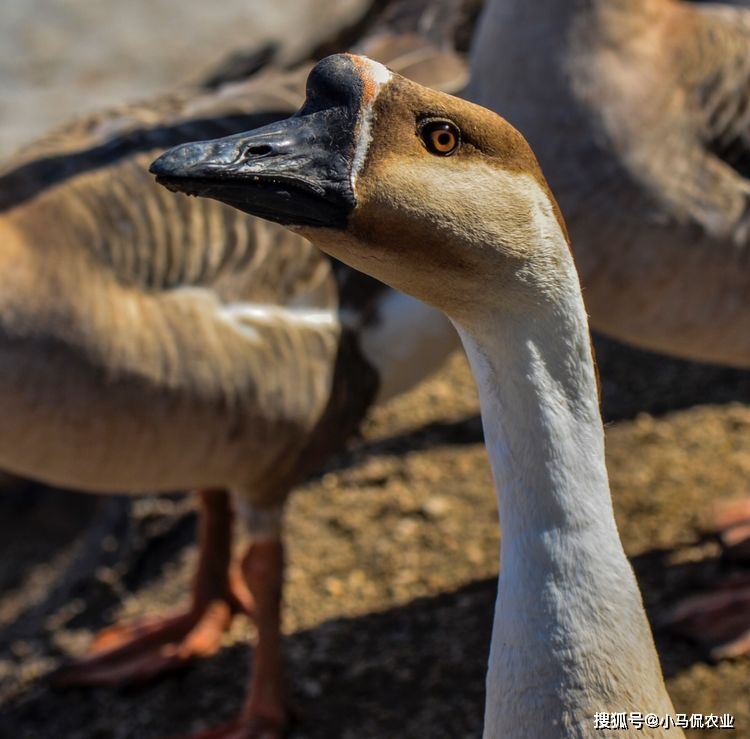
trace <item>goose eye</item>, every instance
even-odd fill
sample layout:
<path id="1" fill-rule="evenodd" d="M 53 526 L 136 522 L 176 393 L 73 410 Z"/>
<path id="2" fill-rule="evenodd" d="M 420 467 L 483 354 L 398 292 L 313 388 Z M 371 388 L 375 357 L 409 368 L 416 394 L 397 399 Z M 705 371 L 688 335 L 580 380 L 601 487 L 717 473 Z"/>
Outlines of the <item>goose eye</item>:
<path id="1" fill-rule="evenodd" d="M 460 134 L 458 129 L 453 123 L 446 121 L 429 121 L 423 125 L 420 131 L 421 138 L 429 151 L 434 154 L 442 156 L 448 156 L 456 152 L 460 145 Z"/>

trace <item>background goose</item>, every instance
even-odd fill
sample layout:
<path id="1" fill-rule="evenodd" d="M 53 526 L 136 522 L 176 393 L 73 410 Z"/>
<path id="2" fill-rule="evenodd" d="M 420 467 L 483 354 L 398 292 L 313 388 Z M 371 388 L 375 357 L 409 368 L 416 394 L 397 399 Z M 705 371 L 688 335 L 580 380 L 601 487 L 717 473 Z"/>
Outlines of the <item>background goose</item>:
<path id="1" fill-rule="evenodd" d="M 191 609 L 176 617 L 103 632 L 88 657 L 59 671 L 57 681 L 66 684 L 114 684 L 144 678 L 214 650 L 234 611 L 252 613 L 259 631 L 250 690 L 243 715 L 229 731 L 244 731 L 243 736 L 278 736 L 286 721 L 281 682 L 279 630 L 282 571 L 281 514 L 289 490 L 345 441 L 372 402 L 402 391 L 435 366 L 458 343 L 453 328 L 440 314 L 326 257 L 300 238 L 209 201 L 178 201 L 149 179 L 145 167 L 156 152 L 177 141 L 245 130 L 290 113 L 300 97 L 305 70 L 288 73 L 270 71 L 249 81 L 199 96 L 186 93 L 81 120 L 35 144 L 5 165 L 0 176 L 0 258 L 6 281 L 0 303 L 0 340 L 2 344 L 0 411 L 0 467 L 16 473 L 95 492 L 137 492 L 199 488 L 204 514 L 201 555 Z M 455 55 L 437 51 L 412 38 L 372 42 L 393 62 L 436 84 L 461 85 L 461 63 Z M 230 509 L 225 490 L 230 490 L 253 539 L 239 572 L 230 575 Z"/>
<path id="2" fill-rule="evenodd" d="M 594 737 L 596 711 L 653 711 L 662 716 L 673 715 L 635 578 L 620 544 L 611 507 L 593 361 L 584 308 L 562 216 L 524 139 L 502 119 L 479 107 L 415 85 L 362 56 L 334 56 L 320 62 L 310 74 L 307 101 L 296 116 L 254 132 L 173 148 L 151 166 L 159 181 L 171 189 L 215 198 L 290 227 L 336 257 L 445 311 L 459 330 L 478 383 L 488 448 L 497 485 L 503 529 L 502 563 L 489 666 L 485 737 Z M 625 736 L 679 737 L 681 730 L 662 727 L 621 733 Z M 309 151 L 309 140 L 328 142 Z M 282 173 L 286 183 L 280 193 L 277 184 Z"/>
<path id="3" fill-rule="evenodd" d="M 525 134 L 536 151 L 565 214 L 593 326 L 610 335 L 645 348 L 693 359 L 750 368 L 750 336 L 747 331 L 750 176 L 750 12 L 743 8 L 659 0 L 576 0 L 572 2 L 489 0 L 473 46 L 470 98 L 502 113 Z M 740 653 L 749 647 L 744 637 L 750 618 L 750 590 L 734 584 L 673 613 L 682 630 L 708 645 L 716 657 Z M 747 537 L 748 504 L 734 507 L 720 517 L 726 544 L 735 544 Z"/>

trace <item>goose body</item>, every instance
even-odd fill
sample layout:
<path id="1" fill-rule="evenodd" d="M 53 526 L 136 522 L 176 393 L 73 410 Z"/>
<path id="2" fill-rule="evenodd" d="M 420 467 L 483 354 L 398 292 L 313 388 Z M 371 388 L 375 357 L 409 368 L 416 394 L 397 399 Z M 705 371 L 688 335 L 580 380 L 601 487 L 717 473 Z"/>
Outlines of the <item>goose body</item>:
<path id="1" fill-rule="evenodd" d="M 135 493 L 188 488 L 200 490 L 204 516 L 202 550 L 192 607 L 177 618 L 105 632 L 89 656 L 62 669 L 56 679 L 62 684 L 116 684 L 144 678 L 215 650 L 233 611 L 247 611 L 255 618 L 259 640 L 246 707 L 225 736 L 279 736 L 286 722 L 279 649 L 280 600 L 283 560 L 280 537 L 283 506 L 292 488 L 342 445 L 360 423 L 369 405 L 408 388 L 433 368 L 459 343 L 453 327 L 439 312 L 354 271 L 288 231 L 212 201 L 177 199 L 154 183 L 146 168 L 158 151 L 181 141 L 227 134 L 268 123 L 292 112 L 300 100 L 307 68 L 288 73 L 273 71 L 201 96 L 191 92 L 81 120 L 21 153 L 0 171 L 0 269 L 4 277 L 0 306 L 0 468 L 22 475 L 94 492 Z M 421 75 L 438 83 L 461 67 L 459 59 L 411 39 L 380 43 L 382 51 L 409 48 L 420 62 L 432 58 L 437 66 L 422 66 Z M 253 539 L 238 576 L 230 576 L 230 512 L 226 490 Z"/>
<path id="2" fill-rule="evenodd" d="M 510 125 L 486 109 L 422 87 L 363 57 L 335 56 L 320 62 L 309 76 L 307 100 L 295 117 L 260 130 L 209 142 L 186 144 L 167 152 L 151 166 L 159 181 L 171 189 L 211 197 L 284 224 L 337 258 L 445 312 L 458 329 L 479 386 L 485 435 L 497 488 L 503 531 L 500 574 L 488 672 L 485 737 L 566 739 L 609 735 L 594 727 L 596 711 L 647 711 L 673 715 L 635 578 L 621 546 L 614 521 L 603 452 L 603 437 L 586 315 L 562 217 L 527 143 Z M 679 728 L 614 731 L 611 736 L 680 737 Z M 281 171 L 289 180 L 284 194 L 271 190 Z M 316 202 L 327 215 L 324 222 L 310 216 Z M 311 153 L 304 143 L 311 140 L 328 142 Z"/>
<path id="3" fill-rule="evenodd" d="M 747 330 L 750 284 L 750 9 L 666 0 L 574 0 L 563 4 L 547 0 L 489 0 L 472 48 L 470 99 L 501 112 L 529 138 L 565 213 L 592 324 L 599 330 L 640 347 L 695 360 L 750 368 L 750 334 Z M 706 646 L 715 659 L 747 652 L 748 590 L 721 586 L 717 593 L 677 608 L 671 618 L 682 632 Z M 727 506 L 713 524 L 728 548 L 746 539 L 750 507 L 746 504 Z"/>
<path id="4" fill-rule="evenodd" d="M 750 241 L 748 144 L 750 84 L 750 12 L 744 8 L 661 0 L 576 0 L 562 4 L 546 0 L 491 0 L 485 9 L 472 47 L 472 76 L 467 95 L 473 100 L 502 113 L 529 138 L 564 211 L 593 326 L 635 345 L 683 357 L 744 367 L 750 366 L 750 337 L 745 329 L 750 272 L 747 268 L 747 246 Z M 530 44 L 540 51 L 529 55 Z"/>

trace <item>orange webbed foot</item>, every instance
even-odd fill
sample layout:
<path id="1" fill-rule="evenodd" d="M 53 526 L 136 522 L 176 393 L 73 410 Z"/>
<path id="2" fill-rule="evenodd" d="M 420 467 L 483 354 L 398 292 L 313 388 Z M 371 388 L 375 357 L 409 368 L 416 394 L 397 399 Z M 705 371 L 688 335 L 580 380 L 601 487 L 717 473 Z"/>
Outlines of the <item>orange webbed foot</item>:
<path id="1" fill-rule="evenodd" d="M 235 602 L 217 599 L 172 617 L 151 619 L 127 625 L 116 625 L 102 631 L 95 639 L 86 655 L 63 665 L 50 676 L 54 685 L 61 687 L 85 686 L 118 686 L 145 682 L 159 675 L 185 667 L 195 660 L 211 656 L 219 650 L 224 632 L 228 629 L 233 617 L 240 609 Z"/>
<path id="2" fill-rule="evenodd" d="M 726 579 L 710 591 L 690 596 L 677 605 L 664 619 L 664 624 L 673 631 L 704 647 L 711 659 L 716 660 L 735 658 L 750 652 L 750 575 L 742 575 Z"/>
<path id="3" fill-rule="evenodd" d="M 223 633 L 227 630 L 234 616 L 240 612 L 254 617 L 254 603 L 239 565 L 231 565 L 231 510 L 227 492 L 208 489 L 201 492 L 201 537 L 199 561 L 193 592 L 192 606 L 183 613 L 169 617 L 145 620 L 132 624 L 116 625 L 100 632 L 84 657 L 67 662 L 51 675 L 52 683 L 61 687 L 90 685 L 97 686 L 117 686 L 147 681 L 163 673 L 181 668 L 196 659 L 211 656 L 219 650 Z"/>

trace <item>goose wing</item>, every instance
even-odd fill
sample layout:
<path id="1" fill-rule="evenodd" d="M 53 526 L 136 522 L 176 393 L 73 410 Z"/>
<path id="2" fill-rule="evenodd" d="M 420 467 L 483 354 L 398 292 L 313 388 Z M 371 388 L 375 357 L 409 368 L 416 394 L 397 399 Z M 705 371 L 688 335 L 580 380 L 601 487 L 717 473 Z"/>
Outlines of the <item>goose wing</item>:
<path id="1" fill-rule="evenodd" d="M 133 490 L 217 483 L 219 474 L 234 469 L 237 484 L 257 485 L 264 477 L 278 481 L 301 471 L 300 455 L 316 457 L 308 447 L 318 439 L 334 445 L 356 425 L 374 393 L 375 379 L 363 363 L 352 334 L 338 323 L 341 303 L 366 320 L 387 288 L 332 261 L 298 236 L 213 201 L 175 196 L 153 183 L 147 165 L 167 147 L 182 141 L 211 138 L 253 128 L 293 112 L 302 100 L 306 67 L 289 73 L 272 70 L 204 95 L 181 94 L 87 118 L 26 149 L 0 169 L 0 224 L 22 243 L 23 259 L 19 263 L 4 239 L 0 259 L 13 259 L 13 280 L 6 280 L 0 302 L 0 330 L 6 350 L 0 379 L 7 389 L 2 415 L 11 419 L 13 458 L 0 463 L 25 475 L 44 468 L 56 482 L 107 490 L 115 480 Z M 90 443 L 91 419 L 102 419 L 99 448 L 90 450 L 85 480 L 77 463 L 78 451 Z M 248 458 L 255 459 L 251 481 L 248 476 Z M 139 459 L 136 477 L 129 460 Z"/>
<path id="2" fill-rule="evenodd" d="M 179 95 L 86 118 L 38 143 L 8 162 L 0 175 L 0 223 L 23 247 L 0 251 L 11 271 L 0 300 L 0 327 L 7 360 L 2 366 L 4 386 L 18 388 L 4 399 L 5 417 L 36 420 L 28 426 L 29 444 L 7 445 L 17 451 L 10 463 L 19 472 L 53 468 L 53 479 L 77 481 L 74 451 L 87 442 L 69 429 L 86 428 L 92 415 L 110 420 L 102 430 L 101 461 L 88 466 L 92 478 L 78 483 L 105 490 L 110 479 L 129 480 L 129 487 L 182 485 L 194 475 L 242 467 L 244 458 L 255 451 L 259 460 L 275 459 L 301 444 L 328 404 L 341 342 L 336 281 L 331 262 L 302 238 L 216 203 L 174 196 L 154 184 L 147 165 L 169 144 L 246 130 L 291 113 L 301 100 L 304 70 L 287 75 L 273 71 L 216 93 L 199 96 Z M 132 480 L 110 451 L 125 447 L 140 461 L 144 481 Z M 39 402 L 53 373 L 56 386 L 67 385 L 64 402 L 56 390 L 48 404 Z M 178 444 L 174 444 L 176 419 L 187 430 Z M 175 469 L 186 479 L 163 479 Z M 42 448 L 49 465 L 34 456 Z M 236 465 L 219 458 L 235 454 Z M 49 438 L 37 443 L 41 427 Z"/>
<path id="3" fill-rule="evenodd" d="M 715 5 L 685 6 L 674 18 L 674 27 L 665 29 L 670 73 L 663 78 L 671 85 L 664 111 L 679 111 L 671 121 L 672 129 L 668 136 L 682 145 L 672 162 L 671 186 L 664 189 L 677 216 L 685 215 L 685 220 L 696 220 L 709 237 L 729 240 L 745 245 L 750 237 L 750 11 L 744 8 Z M 672 146 L 667 142 L 666 151 Z"/>

